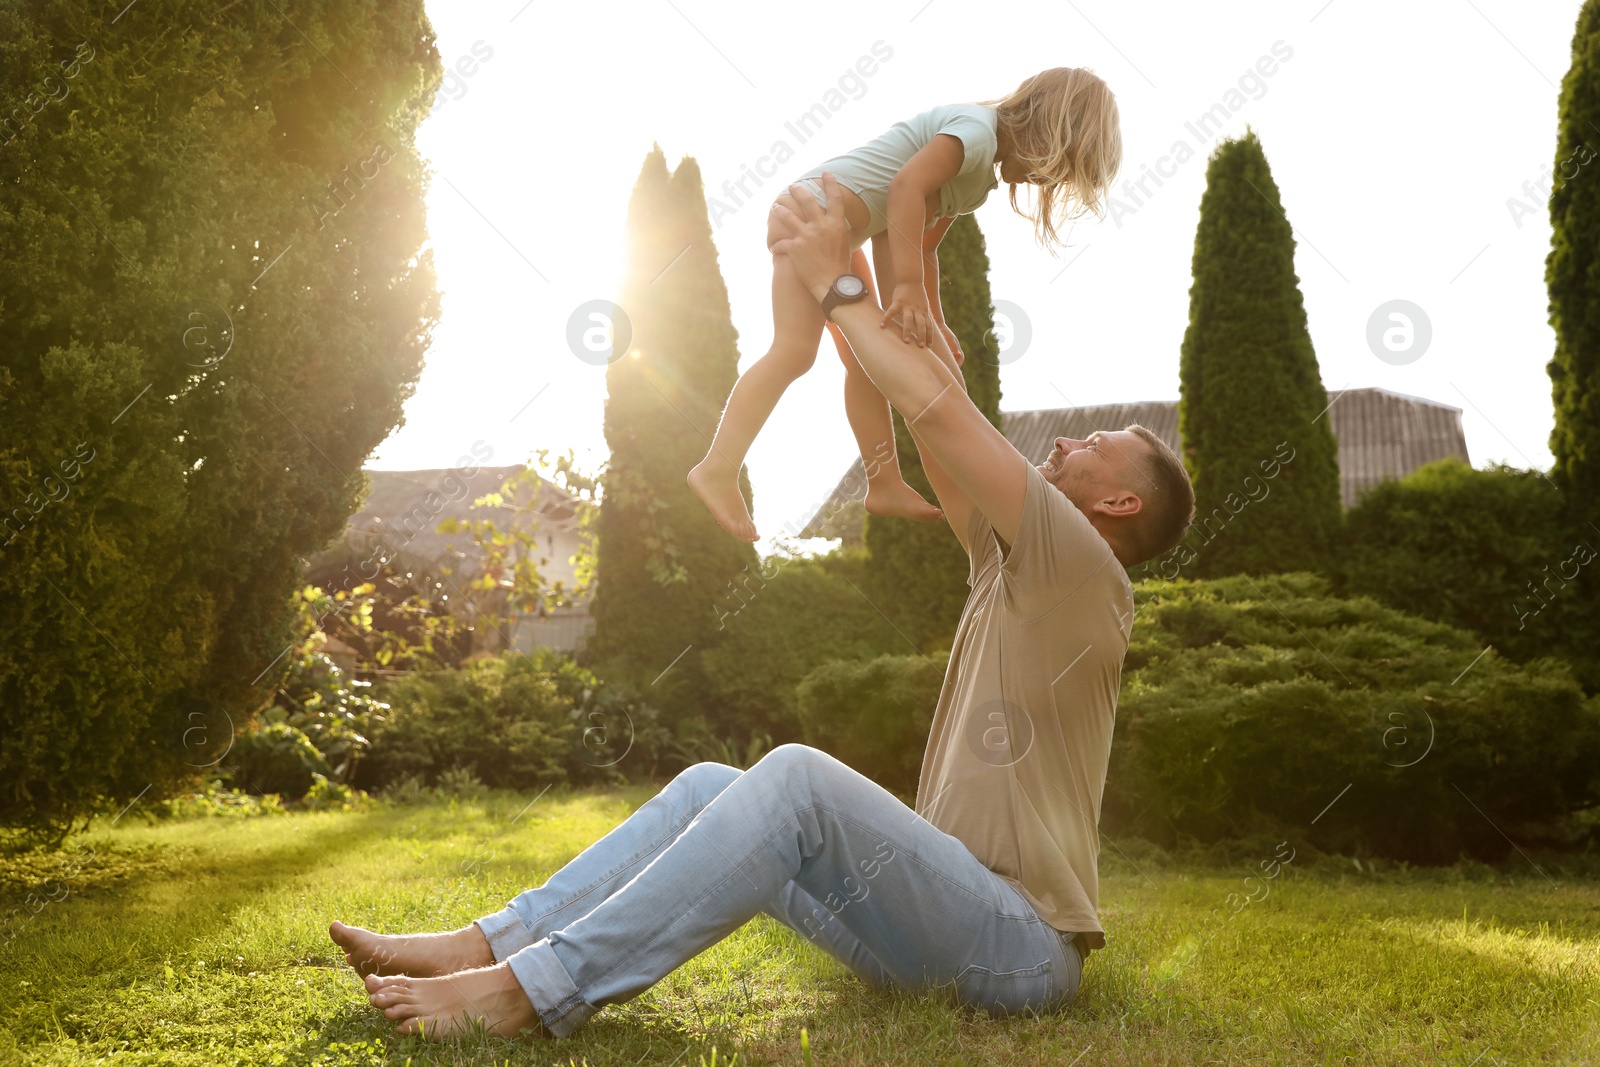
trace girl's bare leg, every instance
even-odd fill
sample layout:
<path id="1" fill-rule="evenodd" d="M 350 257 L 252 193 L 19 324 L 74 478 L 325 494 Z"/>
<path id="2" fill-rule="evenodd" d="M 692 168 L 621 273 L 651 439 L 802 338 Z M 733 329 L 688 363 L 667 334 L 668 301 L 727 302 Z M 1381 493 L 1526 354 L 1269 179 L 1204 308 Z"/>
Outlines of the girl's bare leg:
<path id="1" fill-rule="evenodd" d="M 740 377 L 728 400 L 709 451 L 688 475 L 689 485 L 725 530 L 744 541 L 755 542 L 758 535 L 739 488 L 738 475 L 750 446 L 790 383 L 810 368 L 814 361 L 824 321 L 819 305 L 795 273 L 787 256 L 775 255 L 773 280 L 774 338 L 770 350 Z"/>
<path id="2" fill-rule="evenodd" d="M 828 322 L 827 326 L 846 371 L 845 404 L 847 415 L 861 454 L 868 483 L 865 506 L 869 513 L 884 516 L 901 517 L 921 522 L 934 522 L 942 519 L 942 511 L 924 499 L 904 481 L 899 466 L 889 405 L 859 365 L 846 339 L 836 325 Z M 852 271 L 865 280 L 872 299 L 877 299 L 865 252 L 857 248 L 852 257 Z"/>

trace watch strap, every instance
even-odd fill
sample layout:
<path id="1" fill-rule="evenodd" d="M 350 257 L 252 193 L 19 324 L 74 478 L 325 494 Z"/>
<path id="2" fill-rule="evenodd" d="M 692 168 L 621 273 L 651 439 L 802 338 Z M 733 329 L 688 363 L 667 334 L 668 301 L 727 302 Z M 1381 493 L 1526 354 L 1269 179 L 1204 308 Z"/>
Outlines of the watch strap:
<path id="1" fill-rule="evenodd" d="M 820 305 L 826 321 L 833 322 L 832 313 L 839 305 L 858 302 L 868 294 L 864 284 L 861 292 L 853 297 L 842 296 L 837 289 L 837 279 L 830 286 Z M 855 275 L 841 275 L 840 277 L 853 276 Z"/>

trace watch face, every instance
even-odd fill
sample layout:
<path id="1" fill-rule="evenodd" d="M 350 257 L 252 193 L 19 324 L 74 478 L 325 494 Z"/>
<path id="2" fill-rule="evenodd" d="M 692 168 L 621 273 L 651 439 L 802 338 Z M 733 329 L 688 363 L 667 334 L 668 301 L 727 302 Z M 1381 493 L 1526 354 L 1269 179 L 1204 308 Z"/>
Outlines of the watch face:
<path id="1" fill-rule="evenodd" d="M 865 291 L 865 282 L 857 276 L 846 274 L 835 280 L 834 287 L 840 296 L 846 298 L 853 298 L 862 295 Z"/>

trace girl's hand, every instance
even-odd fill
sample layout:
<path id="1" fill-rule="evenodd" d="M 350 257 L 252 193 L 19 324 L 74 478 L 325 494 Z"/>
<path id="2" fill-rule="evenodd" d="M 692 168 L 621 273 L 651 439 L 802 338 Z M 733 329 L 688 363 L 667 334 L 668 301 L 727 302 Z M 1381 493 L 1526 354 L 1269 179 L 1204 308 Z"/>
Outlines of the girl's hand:
<path id="1" fill-rule="evenodd" d="M 957 366 L 964 366 L 964 354 L 955 334 L 944 322 L 940 321 L 938 325 L 945 339 Z"/>
<path id="2" fill-rule="evenodd" d="M 896 283 L 892 295 L 892 299 L 880 322 L 880 328 L 885 327 L 892 321 L 898 322 L 901 328 L 903 341 L 926 347 L 934 325 L 934 319 L 928 298 L 921 283 Z"/>

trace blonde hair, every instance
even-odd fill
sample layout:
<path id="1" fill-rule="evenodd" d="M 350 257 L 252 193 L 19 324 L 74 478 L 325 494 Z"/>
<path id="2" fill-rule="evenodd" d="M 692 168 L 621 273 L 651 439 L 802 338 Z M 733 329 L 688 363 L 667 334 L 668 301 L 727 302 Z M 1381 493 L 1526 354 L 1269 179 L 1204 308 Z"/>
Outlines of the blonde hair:
<path id="1" fill-rule="evenodd" d="M 1045 70 L 1024 80 L 1017 89 L 1002 99 L 983 102 L 997 110 L 997 128 L 1003 140 L 1008 136 L 1019 160 L 1028 167 L 1029 183 L 1037 187 L 1036 202 L 1032 214 L 1017 204 L 1018 183 L 1010 183 L 1010 201 L 1014 210 L 1033 221 L 1038 242 L 1047 246 L 1062 243 L 1057 228 L 1086 213 L 1102 214 L 1102 202 L 1121 164 L 1122 149 L 1119 114 L 1114 95 L 1104 81 L 1087 68 L 1059 67 Z"/>

